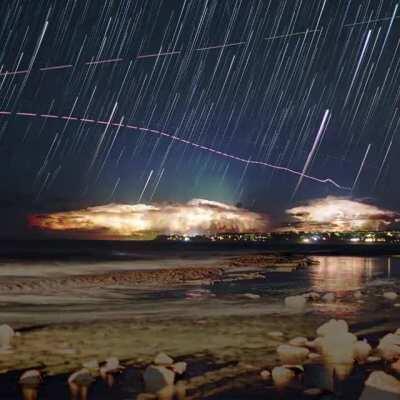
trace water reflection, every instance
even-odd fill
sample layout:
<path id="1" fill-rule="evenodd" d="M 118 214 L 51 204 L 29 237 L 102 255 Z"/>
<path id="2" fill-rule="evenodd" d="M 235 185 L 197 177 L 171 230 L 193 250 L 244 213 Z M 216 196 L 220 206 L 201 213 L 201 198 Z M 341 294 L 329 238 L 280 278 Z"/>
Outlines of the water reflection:
<path id="1" fill-rule="evenodd" d="M 368 282 L 377 278 L 384 279 L 391 279 L 392 273 L 392 261 L 390 257 L 384 258 L 343 257 L 316 257 L 320 263 L 312 269 L 311 278 L 311 284 L 314 290 L 339 292 L 360 289 Z"/>

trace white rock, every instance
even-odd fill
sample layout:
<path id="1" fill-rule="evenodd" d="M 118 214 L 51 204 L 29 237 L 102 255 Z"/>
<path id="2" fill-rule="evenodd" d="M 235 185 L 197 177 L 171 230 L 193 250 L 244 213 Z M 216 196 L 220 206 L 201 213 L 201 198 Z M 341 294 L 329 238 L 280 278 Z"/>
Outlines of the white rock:
<path id="1" fill-rule="evenodd" d="M 277 352 L 279 357 L 282 363 L 292 365 L 302 364 L 306 361 L 308 356 L 310 352 L 308 349 L 284 344 L 277 347 Z"/>
<path id="2" fill-rule="evenodd" d="M 326 302 L 334 302 L 336 298 L 336 295 L 333 293 L 326 293 L 323 297 L 322 295 L 322 300 Z"/>
<path id="3" fill-rule="evenodd" d="M 175 373 L 166 367 L 149 365 L 144 372 L 143 377 L 145 384 L 146 391 L 152 393 L 156 393 L 165 388 L 166 386 L 173 385 L 175 377 Z"/>
<path id="4" fill-rule="evenodd" d="M 295 373 L 291 370 L 287 368 L 283 367 L 274 367 L 272 371 L 272 378 L 274 383 L 276 387 L 281 388 L 288 386 L 295 376 Z"/>
<path id="5" fill-rule="evenodd" d="M 315 339 L 312 341 L 308 341 L 305 346 L 313 350 L 318 353 L 321 353 L 322 351 L 322 337 L 319 337 Z"/>
<path id="6" fill-rule="evenodd" d="M 370 375 L 366 381 L 365 385 L 384 391 L 392 393 L 399 394 L 400 396 L 400 381 L 394 377 L 382 371 L 373 371 Z"/>
<path id="7" fill-rule="evenodd" d="M 307 346 L 308 340 L 307 338 L 301 337 L 297 337 L 293 339 L 292 338 L 289 342 L 289 345 L 299 347 L 303 347 Z"/>
<path id="8" fill-rule="evenodd" d="M 264 380 L 269 380 L 271 378 L 271 374 L 270 371 L 266 370 L 262 370 L 260 373 L 260 377 Z"/>
<path id="9" fill-rule="evenodd" d="M 172 369 L 172 370 L 179 375 L 181 375 L 186 371 L 187 367 L 187 363 L 185 362 L 178 362 L 171 365 Z"/>
<path id="10" fill-rule="evenodd" d="M 397 299 L 398 295 L 397 293 L 393 292 L 385 292 L 383 295 L 384 298 L 388 300 L 392 300 L 392 301 Z"/>
<path id="11" fill-rule="evenodd" d="M 329 364 L 349 364 L 353 365 L 354 361 L 354 345 L 357 339 L 353 334 L 346 332 L 339 332 L 335 335 L 324 336 L 321 341 L 322 345 L 322 353 L 326 362 Z"/>
<path id="12" fill-rule="evenodd" d="M 380 341 L 378 348 L 379 353 L 380 353 L 385 360 L 390 361 L 394 360 L 400 357 L 400 335 L 390 334 L 386 334 Z"/>
<path id="13" fill-rule="evenodd" d="M 41 383 L 42 379 L 41 372 L 37 370 L 29 370 L 27 371 L 26 371 L 21 375 L 19 379 L 19 383 L 23 385 L 25 384 L 34 385 L 38 385 Z"/>
<path id="14" fill-rule="evenodd" d="M 298 309 L 296 310 L 303 309 L 306 305 L 306 299 L 302 296 L 288 296 L 290 297 L 286 297 L 284 301 L 287 308 L 288 307 L 294 309 Z"/>
<path id="15" fill-rule="evenodd" d="M 174 362 L 174 361 L 171 357 L 164 353 L 160 353 L 155 357 L 154 362 L 154 364 L 162 366 L 168 366 L 173 364 Z"/>
<path id="16" fill-rule="evenodd" d="M 10 348 L 12 339 L 15 335 L 14 331 L 9 325 L 3 324 L 4 325 L 0 325 L 0 348 L 2 349 L 6 349 Z"/>
<path id="17" fill-rule="evenodd" d="M 366 340 L 362 341 L 357 341 L 354 345 L 354 359 L 360 363 L 365 363 L 368 358 L 372 350 L 371 346 L 370 346 Z"/>
<path id="18" fill-rule="evenodd" d="M 338 333 L 347 333 L 348 331 L 348 326 L 347 322 L 343 320 L 339 320 L 331 319 L 326 323 L 320 326 L 317 330 L 317 335 L 320 336 L 336 335 Z"/>

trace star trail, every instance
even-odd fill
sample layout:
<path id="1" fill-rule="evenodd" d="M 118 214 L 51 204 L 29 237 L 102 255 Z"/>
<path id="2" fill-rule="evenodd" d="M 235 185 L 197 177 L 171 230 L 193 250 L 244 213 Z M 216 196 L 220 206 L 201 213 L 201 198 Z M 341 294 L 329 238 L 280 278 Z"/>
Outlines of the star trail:
<path id="1" fill-rule="evenodd" d="M 241 203 L 249 209 L 278 216 L 297 202 L 330 196 L 345 196 L 372 199 L 378 206 L 390 209 L 396 208 L 400 197 L 397 181 L 400 116 L 400 13 L 398 0 L 264 0 L 102 1 L 41 0 L 33 1 L 8 0 L 0 3 L 0 154 L 2 203 L 0 212 L 6 229 L 22 229 L 16 221 L 33 212 L 49 212 L 111 203 L 186 202 L 195 197 L 231 204 Z"/>

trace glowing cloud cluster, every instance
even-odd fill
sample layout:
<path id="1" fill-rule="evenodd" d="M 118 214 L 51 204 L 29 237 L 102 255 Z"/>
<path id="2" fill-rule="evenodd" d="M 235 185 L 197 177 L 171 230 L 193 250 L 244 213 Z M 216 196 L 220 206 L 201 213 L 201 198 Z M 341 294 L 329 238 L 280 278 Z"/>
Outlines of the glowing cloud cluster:
<path id="1" fill-rule="evenodd" d="M 359 201 L 341 197 L 329 196 L 325 198 L 312 200 L 304 205 L 287 210 L 286 213 L 290 215 L 295 229 L 299 231 L 329 231 L 333 232 L 340 231 L 373 230 L 382 230 L 392 223 L 397 222 L 400 217 L 398 213 L 380 208 L 376 206 L 364 203 Z"/>
<path id="2" fill-rule="evenodd" d="M 183 204 L 175 203 L 153 204 L 149 205 L 143 204 L 130 205 L 126 204 L 111 204 L 88 208 L 80 210 L 45 214 L 38 214 L 30 216 L 30 226 L 44 230 L 98 234 L 99 236 L 149 238 L 161 234 L 173 234 L 190 235 L 223 232 L 260 232 L 265 231 L 267 224 L 266 216 L 227 204 L 198 199 Z"/>

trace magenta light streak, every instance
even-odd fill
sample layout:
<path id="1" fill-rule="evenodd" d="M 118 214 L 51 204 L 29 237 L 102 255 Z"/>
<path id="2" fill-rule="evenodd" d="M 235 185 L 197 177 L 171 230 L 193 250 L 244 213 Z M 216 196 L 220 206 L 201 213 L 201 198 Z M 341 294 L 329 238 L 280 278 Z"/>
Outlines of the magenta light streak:
<path id="1" fill-rule="evenodd" d="M 329 183 L 339 189 L 350 191 L 351 188 L 341 185 L 332 179 L 330 178 L 320 178 L 298 171 L 285 167 L 261 161 L 255 161 L 244 158 L 228 153 L 220 151 L 208 146 L 201 145 L 199 144 L 163 131 L 128 124 L 114 123 L 109 124 L 113 126 L 123 127 L 128 129 L 151 133 L 163 136 L 179 142 L 184 143 L 211 153 L 243 163 L 253 165 L 266 166 L 266 167 L 296 175 L 303 179 L 308 179 L 316 182 L 325 184 Z M 106 125 L 110 123 L 109 121 L 96 120 L 84 118 L 51 114 L 43 114 L 20 112 L 16 112 L 15 115 L 20 116 L 47 118 L 60 119 L 69 120 L 102 125 Z M 13 114 L 9 111 L 0 111 L 0 115 L 6 116 Z"/>

